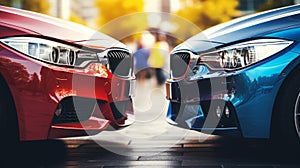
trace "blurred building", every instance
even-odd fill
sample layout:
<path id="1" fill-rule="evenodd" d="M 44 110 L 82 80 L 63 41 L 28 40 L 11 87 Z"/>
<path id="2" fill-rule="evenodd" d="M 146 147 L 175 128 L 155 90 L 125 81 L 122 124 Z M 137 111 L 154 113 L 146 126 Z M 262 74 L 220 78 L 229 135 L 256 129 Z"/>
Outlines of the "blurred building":
<path id="1" fill-rule="evenodd" d="M 239 10 L 240 10 L 244 13 L 246 14 L 248 13 L 252 13 L 258 9 L 262 4 L 266 3 L 267 0 L 239 0 L 239 8 L 238 6 Z"/>
<path id="2" fill-rule="evenodd" d="M 180 10 L 180 0 L 144 0 L 144 5 L 145 3 L 144 10 L 146 12 L 173 12 L 178 10 L 179 8 Z"/>
<path id="3" fill-rule="evenodd" d="M 61 18 L 67 20 L 69 20 L 71 15 L 73 14 L 82 19 L 87 25 L 91 27 L 95 27 L 96 25 L 95 20 L 96 16 L 97 18 L 98 12 L 95 6 L 95 0 L 48 0 L 51 5 L 49 12 L 50 15 Z"/>
<path id="4" fill-rule="evenodd" d="M 242 11 L 243 15 L 244 14 L 252 13 L 258 10 L 261 6 L 262 5 L 268 1 L 269 0 L 239 0 L 239 5 L 238 9 Z M 300 2 L 300 0 L 294 0 L 294 4 L 299 4 Z M 285 2 L 288 3 L 288 1 Z"/>
<path id="5" fill-rule="evenodd" d="M 70 18 L 71 8 L 71 0 L 48 0 L 50 4 L 49 14 L 52 16 L 60 18 L 67 20 Z"/>
<path id="6" fill-rule="evenodd" d="M 83 21 L 89 26 L 95 28 L 96 26 L 96 19 L 98 16 L 98 10 L 95 6 L 95 0 L 71 0 L 71 9 L 76 15 L 80 16 Z"/>

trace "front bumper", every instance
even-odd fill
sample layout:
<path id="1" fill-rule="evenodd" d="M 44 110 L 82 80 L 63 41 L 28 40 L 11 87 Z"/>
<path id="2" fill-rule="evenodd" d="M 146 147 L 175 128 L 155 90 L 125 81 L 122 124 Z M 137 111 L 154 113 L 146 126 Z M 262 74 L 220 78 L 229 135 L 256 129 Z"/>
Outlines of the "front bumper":
<path id="1" fill-rule="evenodd" d="M 94 89 L 95 95 L 89 95 L 93 90 L 83 87 L 84 94 L 88 94 L 81 98 L 80 94 L 74 95 L 70 95 L 61 99 L 56 107 L 51 124 L 51 128 L 49 132 L 48 138 L 52 138 L 82 135 L 92 135 L 98 133 L 103 130 L 112 130 L 132 124 L 134 121 L 134 115 L 131 97 L 133 94 L 135 79 L 128 80 L 117 78 L 108 79 L 102 78 L 95 78 L 94 80 L 97 85 Z M 73 89 L 76 88 L 73 80 Z M 83 85 L 82 81 L 79 85 Z M 77 89 L 78 92 L 81 89 Z M 91 92 L 87 92 L 89 89 Z"/>
<path id="2" fill-rule="evenodd" d="M 167 98 L 169 101 L 169 106 L 167 114 L 167 121 L 171 124 L 184 128 L 189 129 L 200 131 L 204 133 L 211 134 L 227 134 L 235 136 L 241 136 L 240 126 L 236 115 L 236 111 L 234 106 L 228 99 L 224 101 L 224 95 L 220 89 L 216 90 L 212 94 L 211 84 L 209 80 L 204 80 L 200 81 L 196 81 L 192 82 L 180 81 L 177 82 L 171 81 L 166 82 Z M 225 96 L 229 97 L 230 95 L 226 94 Z"/>

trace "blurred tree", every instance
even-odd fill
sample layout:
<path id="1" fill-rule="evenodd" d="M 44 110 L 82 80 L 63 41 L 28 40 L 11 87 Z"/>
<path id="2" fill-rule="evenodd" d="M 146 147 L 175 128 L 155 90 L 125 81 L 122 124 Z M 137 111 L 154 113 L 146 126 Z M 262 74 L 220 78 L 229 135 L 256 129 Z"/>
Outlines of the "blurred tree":
<path id="1" fill-rule="evenodd" d="M 100 31 L 120 40 L 124 39 L 123 35 L 129 35 L 135 32 L 139 32 L 146 29 L 147 25 L 147 18 L 146 14 L 138 13 L 143 12 L 144 6 L 144 0 L 95 0 L 95 4 L 99 11 L 99 16 L 97 21 L 97 25 L 101 27 Z"/>
<path id="2" fill-rule="evenodd" d="M 143 11 L 144 3 L 144 1 L 142 0 L 108 0 L 96 0 L 96 6 L 98 7 L 99 11 L 99 16 L 98 23 L 99 25 L 103 25 L 108 22 L 114 19 L 125 15 Z"/>
<path id="3" fill-rule="evenodd" d="M 32 11 L 42 13 L 47 14 L 50 7 L 50 5 L 48 1 L 46 0 L 23 0 L 22 3 L 22 7 L 23 9 Z"/>
<path id="4" fill-rule="evenodd" d="M 12 7 L 13 6 L 19 6 L 23 9 L 32 11 L 42 13 L 47 14 L 50 7 L 50 5 L 48 1 L 46 0 L 1 0 L 0 3 L 0 5 L 8 6 Z"/>
<path id="5" fill-rule="evenodd" d="M 7 6 L 12 6 L 12 1 L 14 0 L 1 0 L 0 3 L 0 5 Z"/>
<path id="6" fill-rule="evenodd" d="M 70 21 L 80 24 L 84 25 L 88 25 L 86 23 L 80 16 L 73 12 L 71 12 L 69 20 Z"/>
<path id="7" fill-rule="evenodd" d="M 263 11 L 272 9 L 281 7 L 285 6 L 292 5 L 294 4 L 294 0 L 266 0 L 268 1 L 263 4 L 259 6 L 261 7 L 258 8 L 258 11 Z"/>
<path id="8" fill-rule="evenodd" d="M 240 15 L 240 13 L 237 9 L 239 3 L 238 0 L 181 0 L 183 7 L 176 14 L 182 17 L 187 19 L 198 26 L 199 28 L 204 29 L 205 29 L 212 26 L 229 20 Z"/>

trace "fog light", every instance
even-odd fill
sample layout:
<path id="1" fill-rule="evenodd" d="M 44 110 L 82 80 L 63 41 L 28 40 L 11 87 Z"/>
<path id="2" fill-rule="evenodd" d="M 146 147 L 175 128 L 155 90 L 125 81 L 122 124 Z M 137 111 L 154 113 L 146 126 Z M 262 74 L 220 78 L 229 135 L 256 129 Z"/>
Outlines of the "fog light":
<path id="1" fill-rule="evenodd" d="M 62 110 L 62 104 L 59 103 L 59 104 L 55 111 L 55 114 L 57 117 L 61 114 Z"/>
<path id="2" fill-rule="evenodd" d="M 226 106 L 225 111 L 225 115 L 228 119 L 230 116 L 230 111 L 228 107 Z"/>
<path id="3" fill-rule="evenodd" d="M 216 110 L 216 114 L 218 118 L 219 117 L 220 118 L 222 114 L 222 111 L 219 105 Z"/>

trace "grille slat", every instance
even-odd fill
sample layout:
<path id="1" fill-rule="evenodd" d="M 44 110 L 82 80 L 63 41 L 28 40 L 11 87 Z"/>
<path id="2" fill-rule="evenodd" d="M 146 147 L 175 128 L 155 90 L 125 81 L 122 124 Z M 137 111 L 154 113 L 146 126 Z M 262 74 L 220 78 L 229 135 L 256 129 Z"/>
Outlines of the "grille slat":
<path id="1" fill-rule="evenodd" d="M 110 50 L 107 55 L 108 57 L 110 68 L 113 74 L 122 77 L 126 77 L 130 76 L 132 65 L 131 57 L 129 53 L 129 52 L 124 51 L 120 50 Z"/>
<path id="2" fill-rule="evenodd" d="M 59 123 L 64 123 L 77 122 L 84 121 L 90 118 L 94 109 L 95 103 L 97 102 L 93 99 L 90 99 L 78 97 L 69 97 L 64 99 L 60 102 L 61 110 L 61 114 L 58 116 L 55 115 L 52 122 L 56 124 Z"/>
<path id="3" fill-rule="evenodd" d="M 181 52 L 177 53 L 171 54 L 170 62 L 171 66 L 170 64 L 172 75 L 173 78 L 179 78 L 184 76 L 188 68 L 188 67 L 190 60 L 190 54 L 186 52 Z"/>

